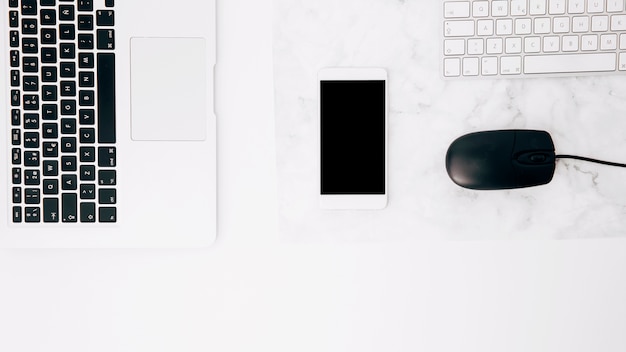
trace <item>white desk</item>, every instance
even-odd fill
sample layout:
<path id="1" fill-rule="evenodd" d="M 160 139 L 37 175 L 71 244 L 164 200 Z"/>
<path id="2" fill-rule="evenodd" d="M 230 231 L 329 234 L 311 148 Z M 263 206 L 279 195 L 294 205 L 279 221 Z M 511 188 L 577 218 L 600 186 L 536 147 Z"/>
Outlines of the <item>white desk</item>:
<path id="1" fill-rule="evenodd" d="M 219 241 L 208 250 L 32 250 L 0 251 L 0 351 L 32 352 L 295 351 L 625 351 L 626 321 L 626 240 L 457 242 L 397 240 L 393 242 L 289 245 L 281 241 L 277 232 L 277 220 L 272 108 L 271 6 L 266 2 L 251 0 L 220 1 L 220 67 L 219 71 L 220 155 Z"/>

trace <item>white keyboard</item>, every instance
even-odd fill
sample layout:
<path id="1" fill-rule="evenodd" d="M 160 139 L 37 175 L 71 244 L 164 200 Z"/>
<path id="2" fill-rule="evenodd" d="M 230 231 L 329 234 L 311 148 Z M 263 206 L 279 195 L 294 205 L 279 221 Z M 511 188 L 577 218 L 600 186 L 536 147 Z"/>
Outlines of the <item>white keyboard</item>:
<path id="1" fill-rule="evenodd" d="M 478 77 L 515 77 L 566 76 L 605 73 L 626 73 L 626 11 L 625 0 L 468 0 L 464 1 L 443 1 L 443 46 L 442 75 L 449 78 Z"/>

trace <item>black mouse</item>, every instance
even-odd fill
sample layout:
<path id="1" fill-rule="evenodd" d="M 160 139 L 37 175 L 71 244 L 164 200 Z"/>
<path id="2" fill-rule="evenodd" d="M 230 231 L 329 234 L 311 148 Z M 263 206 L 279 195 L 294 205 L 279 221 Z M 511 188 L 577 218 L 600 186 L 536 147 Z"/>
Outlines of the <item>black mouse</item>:
<path id="1" fill-rule="evenodd" d="M 546 131 L 526 130 L 498 130 L 473 133 L 465 135 L 455 140 L 449 147 L 446 157 L 446 166 L 449 177 L 458 185 L 469 189 L 482 190 L 510 189 L 536 186 L 546 184 L 551 181 L 555 170 L 555 149 L 551 136 Z"/>

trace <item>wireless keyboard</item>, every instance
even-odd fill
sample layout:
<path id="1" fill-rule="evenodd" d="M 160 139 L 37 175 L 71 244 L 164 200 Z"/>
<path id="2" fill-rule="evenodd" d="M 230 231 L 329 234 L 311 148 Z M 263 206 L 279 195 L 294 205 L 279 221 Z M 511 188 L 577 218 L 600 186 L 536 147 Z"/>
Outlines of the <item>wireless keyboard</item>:
<path id="1" fill-rule="evenodd" d="M 443 36 L 442 75 L 448 78 L 479 77 L 516 77 L 565 76 L 606 73 L 626 73 L 626 13 L 625 0 L 507 0 L 471 1 L 443 1 Z"/>
<path id="2" fill-rule="evenodd" d="M 114 19 L 113 1 L 107 0 L 104 8 L 96 9 L 92 0 L 4 0 L 8 2 L 9 67 L 7 73 L 10 86 L 11 164 L 11 216 L 13 224 L 56 223 L 113 223 L 117 221 L 116 200 L 115 67 Z"/>

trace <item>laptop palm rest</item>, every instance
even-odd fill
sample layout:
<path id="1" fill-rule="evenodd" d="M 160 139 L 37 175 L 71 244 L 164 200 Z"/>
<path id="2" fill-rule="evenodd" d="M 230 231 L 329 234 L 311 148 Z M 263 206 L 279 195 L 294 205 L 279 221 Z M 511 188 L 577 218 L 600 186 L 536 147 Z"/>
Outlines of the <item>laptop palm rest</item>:
<path id="1" fill-rule="evenodd" d="M 131 136 L 134 141 L 204 141 L 207 136 L 207 77 L 206 44 L 203 38 L 131 38 L 131 70 Z"/>

